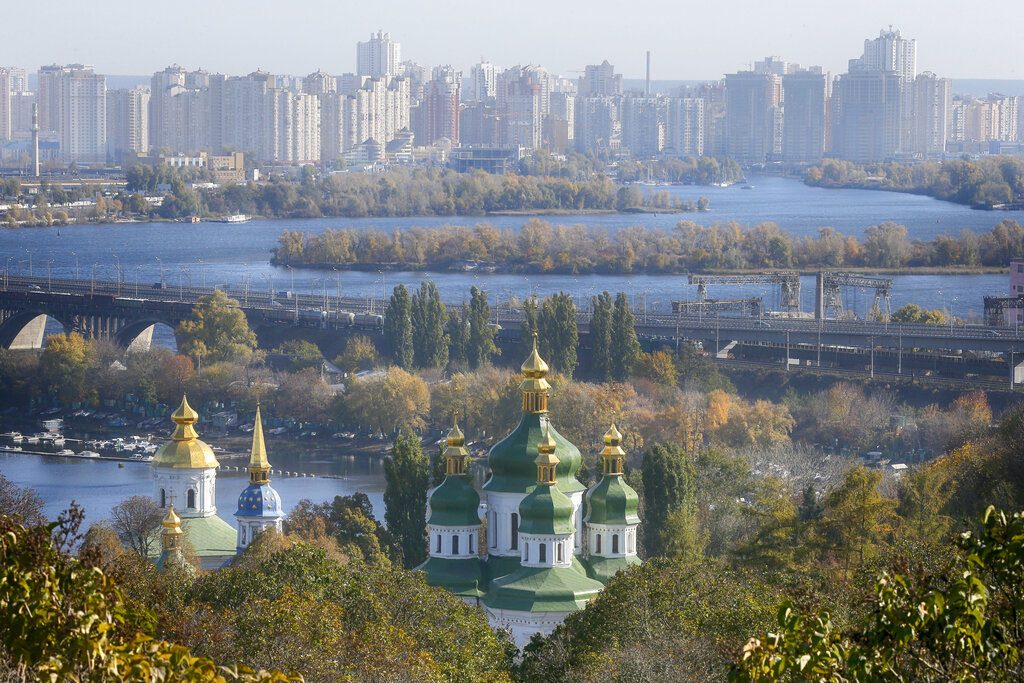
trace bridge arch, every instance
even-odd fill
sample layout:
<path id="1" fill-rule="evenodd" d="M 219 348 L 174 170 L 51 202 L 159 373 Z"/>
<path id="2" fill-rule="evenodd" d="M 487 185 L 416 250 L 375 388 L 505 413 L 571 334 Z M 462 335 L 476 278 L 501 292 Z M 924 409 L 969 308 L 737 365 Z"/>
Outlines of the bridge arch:
<path id="1" fill-rule="evenodd" d="M 29 309 L 20 310 L 6 317 L 0 325 L 0 347 L 7 349 L 38 349 L 43 347 L 47 322 L 51 320 L 59 324 L 65 333 L 73 331 L 74 327 L 72 322 L 53 315 L 44 308 L 33 307 Z"/>
<path id="2" fill-rule="evenodd" d="M 173 321 L 152 317 L 147 317 L 129 322 L 120 329 L 114 336 L 114 341 L 117 345 L 130 351 L 139 350 L 148 350 L 154 338 L 158 340 L 158 345 L 168 346 L 165 344 L 159 344 L 160 339 L 166 340 L 168 331 L 173 338 L 174 345 L 171 349 L 176 351 L 180 344 L 176 331 L 176 325 Z"/>

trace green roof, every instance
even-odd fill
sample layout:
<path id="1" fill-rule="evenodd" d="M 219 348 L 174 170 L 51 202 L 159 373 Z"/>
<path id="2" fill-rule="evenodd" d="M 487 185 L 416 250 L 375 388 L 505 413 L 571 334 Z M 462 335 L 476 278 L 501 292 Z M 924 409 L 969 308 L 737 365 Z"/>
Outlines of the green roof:
<path id="1" fill-rule="evenodd" d="M 459 596 L 466 597 L 483 597 L 486 586 L 486 577 L 484 563 L 477 557 L 460 559 L 450 558 L 431 557 L 416 569 L 424 573 L 427 583 L 432 586 L 441 587 Z"/>
<path id="2" fill-rule="evenodd" d="M 444 526 L 463 527 L 479 525 L 480 519 L 478 510 L 480 503 L 480 498 L 467 477 L 463 475 L 449 475 L 432 493 L 430 497 L 430 516 L 427 524 Z"/>
<path id="3" fill-rule="evenodd" d="M 537 413 L 524 413 L 518 426 L 507 436 L 491 448 L 487 459 L 492 475 L 483 488 L 489 492 L 530 493 L 536 484 L 537 470 L 535 460 L 538 453 L 537 446 L 543 437 L 544 425 L 549 423 L 547 416 Z M 557 445 L 555 452 L 560 461 L 556 469 L 559 490 L 566 494 L 582 491 L 586 488 L 575 478 L 582 464 L 582 458 L 578 449 L 551 426 L 550 432 Z"/>
<path id="4" fill-rule="evenodd" d="M 520 534 L 572 534 L 576 532 L 573 522 L 573 503 L 555 484 L 535 485 L 534 490 L 521 501 L 519 508 L 520 517 L 519 530 Z"/>
<path id="5" fill-rule="evenodd" d="M 591 555 L 585 562 L 587 575 L 591 578 L 605 584 L 618 572 L 631 566 L 642 564 L 640 558 L 634 555 L 625 557 L 601 557 Z"/>
<path id="6" fill-rule="evenodd" d="M 598 484 L 587 492 L 588 512 L 584 521 L 597 524 L 617 525 L 636 524 L 640 522 L 637 512 L 639 499 L 637 493 L 627 484 L 620 475 L 605 475 Z"/>
<path id="7" fill-rule="evenodd" d="M 188 518 L 182 518 L 181 526 L 189 543 L 198 557 L 213 557 L 228 556 L 236 554 L 237 548 L 237 532 L 235 528 L 217 515 L 208 517 Z M 161 531 L 157 529 L 155 543 L 151 544 L 155 551 L 152 557 L 154 561 L 158 558 L 162 551 L 159 537 Z"/>
<path id="8" fill-rule="evenodd" d="M 569 612 L 581 610 L 603 589 L 603 585 L 585 575 L 575 562 L 573 567 L 561 568 L 546 567 L 542 568 L 524 567 L 512 574 L 492 582 L 490 589 L 484 599 L 484 604 L 489 608 L 530 612 Z"/>
<path id="9" fill-rule="evenodd" d="M 488 580 L 492 582 L 498 579 L 509 575 L 521 569 L 521 558 L 519 554 L 508 556 L 489 555 L 485 564 Z"/>

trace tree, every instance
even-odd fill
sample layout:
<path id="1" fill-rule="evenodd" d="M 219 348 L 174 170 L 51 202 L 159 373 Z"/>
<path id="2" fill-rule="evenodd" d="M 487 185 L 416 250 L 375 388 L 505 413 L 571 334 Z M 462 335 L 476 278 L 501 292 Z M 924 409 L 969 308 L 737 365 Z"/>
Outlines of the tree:
<path id="1" fill-rule="evenodd" d="M 343 353 L 335 359 L 335 364 L 348 373 L 370 370 L 377 365 L 379 358 L 376 347 L 372 340 L 364 335 L 354 335 L 347 340 Z"/>
<path id="2" fill-rule="evenodd" d="M 822 522 L 830 549 L 843 559 L 844 569 L 848 570 L 855 559 L 861 564 L 877 550 L 877 546 L 884 541 L 891 531 L 895 502 L 883 497 L 878 490 L 882 473 L 859 466 L 850 470 L 840 485 L 831 491 L 827 497 Z"/>
<path id="3" fill-rule="evenodd" d="M 946 324 L 948 320 L 946 313 L 939 309 L 926 310 L 917 304 L 913 303 L 908 303 L 898 309 L 893 313 L 891 318 L 892 322 L 905 323 Z"/>
<path id="4" fill-rule="evenodd" d="M 471 290 L 471 297 L 468 315 L 468 334 L 466 344 L 466 354 L 468 362 L 470 368 L 475 369 L 489 362 L 492 357 L 501 354 L 494 342 L 496 330 L 490 325 L 490 309 L 486 292 L 474 286 Z"/>
<path id="5" fill-rule="evenodd" d="M 684 516 L 695 512 L 696 493 L 695 488 L 695 474 L 692 461 L 682 449 L 672 444 L 656 443 L 649 447 L 643 455 L 641 468 L 643 484 L 644 513 L 643 526 L 644 547 L 649 555 L 665 554 L 670 544 L 669 532 L 673 529 L 689 532 L 688 523 Z"/>
<path id="6" fill-rule="evenodd" d="M 469 331 L 468 327 L 467 312 L 464 306 L 448 309 L 448 316 L 445 328 L 445 333 L 449 341 L 448 353 L 450 365 L 464 367 L 468 363 L 467 352 L 467 347 Z"/>
<path id="7" fill-rule="evenodd" d="M 422 452 L 419 438 L 412 433 L 404 430 L 396 440 L 390 457 L 385 462 L 385 472 L 386 486 L 384 494 L 385 512 L 385 522 L 389 531 L 393 534 L 402 550 L 405 566 L 410 568 L 419 565 L 426 557 L 426 498 L 429 481 L 429 462 Z"/>
<path id="8" fill-rule="evenodd" d="M 323 361 L 323 356 L 317 344 L 301 339 L 293 339 L 284 342 L 276 348 L 275 352 L 289 357 L 290 364 L 293 371 L 297 371 L 309 368 L 321 369 Z"/>
<path id="9" fill-rule="evenodd" d="M 611 355 L 612 298 L 609 292 L 605 291 L 592 298 L 592 311 L 588 336 L 592 352 L 592 364 L 594 376 L 598 381 L 607 382 L 612 378 L 613 361 Z"/>
<path id="10" fill-rule="evenodd" d="M 658 385 L 666 387 L 677 387 L 676 367 L 672 355 L 665 351 L 656 351 L 651 353 L 639 352 L 633 368 L 633 374 L 637 377 L 648 380 Z"/>
<path id="11" fill-rule="evenodd" d="M 640 347 L 636 334 L 634 317 L 629 307 L 627 295 L 621 291 L 616 297 L 612 316 L 611 331 L 611 343 L 612 377 L 618 381 L 624 381 L 629 378 L 640 351 Z"/>
<path id="12" fill-rule="evenodd" d="M 326 422 L 330 416 L 330 410 L 334 397 L 334 392 L 322 377 L 318 370 L 310 367 L 300 371 L 286 374 L 280 379 L 277 389 L 274 393 L 274 408 L 278 416 L 309 422 Z"/>
<path id="13" fill-rule="evenodd" d="M 411 314 L 414 364 L 421 368 L 442 368 L 447 365 L 449 356 L 449 340 L 445 332 L 445 325 L 447 318 L 446 310 L 436 286 L 432 281 L 423 281 L 417 293 L 413 294 L 411 302 Z"/>
<path id="14" fill-rule="evenodd" d="M 344 403 L 349 416 L 358 423 L 386 433 L 391 433 L 400 428 L 415 430 L 426 427 L 425 417 L 430 411 L 430 392 L 424 380 L 397 367 L 391 367 L 384 374 L 353 381 L 349 387 L 344 399 Z"/>
<path id="15" fill-rule="evenodd" d="M 383 331 L 389 354 L 395 365 L 404 370 L 412 369 L 413 365 L 413 339 L 411 313 L 411 302 L 407 288 L 400 283 L 394 289 L 384 315 Z"/>
<path id="16" fill-rule="evenodd" d="M 39 368 L 44 384 L 48 390 L 56 395 L 62 403 L 67 405 L 92 399 L 95 394 L 95 390 L 88 380 L 89 371 L 94 367 L 95 359 L 93 344 L 77 332 L 67 334 L 51 335 L 46 339 L 46 347 L 40 357 Z"/>
<path id="17" fill-rule="evenodd" d="M 540 354 L 546 358 L 553 370 L 571 378 L 578 362 L 577 350 L 578 344 L 578 334 L 576 308 L 572 298 L 569 294 L 561 292 L 544 300 L 538 320 L 538 341 Z"/>
<path id="18" fill-rule="evenodd" d="M 131 496 L 115 506 L 111 511 L 111 526 L 124 545 L 142 557 L 148 557 L 153 554 L 154 544 L 159 542 L 156 532 L 160 527 L 163 517 L 162 511 L 153 499 L 147 496 Z"/>
<path id="19" fill-rule="evenodd" d="M 776 626 L 749 640 L 729 674 L 730 681 L 741 683 L 759 681 L 922 681 L 926 683 L 952 681 L 1020 681 L 1024 668 L 1020 655 L 1024 640 L 1020 615 L 1024 604 L 1024 588 L 1018 570 L 1024 562 L 1024 518 L 1018 513 L 1010 517 L 990 507 L 983 515 L 981 533 L 966 532 L 956 541 L 962 553 L 954 554 L 955 564 L 948 573 L 917 576 L 884 571 L 876 580 L 870 606 L 862 623 L 844 627 L 833 622 L 828 610 L 807 613 L 787 601 L 779 606 Z"/>
<path id="20" fill-rule="evenodd" d="M 3 652 L 3 664 L 20 674 L 17 679 L 31 679 L 92 681 L 136 679 L 192 682 L 209 681 L 287 681 L 301 678 L 268 671 L 257 673 L 243 666 L 220 667 L 211 659 L 195 656 L 188 648 L 154 638 L 155 616 L 137 600 L 127 600 L 112 579 L 93 563 L 80 561 L 66 553 L 66 548 L 76 542 L 83 514 L 80 508 L 73 507 L 52 525 L 27 528 L 6 517 L 0 517 L 0 605 L 4 608 L 0 623 L 0 648 Z"/>
<path id="21" fill-rule="evenodd" d="M 539 317 L 539 309 L 536 297 L 528 297 L 523 304 L 523 309 L 524 319 L 520 326 L 520 348 L 519 357 L 524 359 L 528 357 L 532 351 L 534 334 L 539 336 L 539 329 L 538 325 Z"/>
<path id="22" fill-rule="evenodd" d="M 44 524 L 46 520 L 43 514 L 43 501 L 36 491 L 30 488 L 19 487 L 0 473 L 0 515 L 8 516 L 17 523 L 29 527 L 38 526 Z"/>
<path id="23" fill-rule="evenodd" d="M 181 340 L 180 348 L 183 353 L 201 362 L 205 360 L 212 362 L 235 360 L 247 361 L 251 356 L 257 345 L 256 334 L 250 329 L 244 313 L 239 306 L 239 302 L 231 298 L 221 290 L 215 290 L 212 294 L 201 297 L 192 312 L 192 318 L 181 322 L 178 327 L 178 335 Z"/>

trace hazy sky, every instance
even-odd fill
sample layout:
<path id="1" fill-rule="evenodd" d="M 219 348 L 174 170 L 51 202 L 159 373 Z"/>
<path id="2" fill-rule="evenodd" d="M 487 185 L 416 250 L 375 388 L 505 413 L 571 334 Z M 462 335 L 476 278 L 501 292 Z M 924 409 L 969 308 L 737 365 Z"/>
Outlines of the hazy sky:
<path id="1" fill-rule="evenodd" d="M 565 76 L 607 58 L 628 78 L 644 76 L 644 50 L 651 49 L 653 79 L 705 79 L 740 69 L 770 53 L 804 65 L 818 64 L 834 72 L 845 71 L 847 59 L 861 55 L 863 40 L 891 24 L 918 41 L 918 68 L 957 78 L 1024 78 L 1024 1 L 992 0 L 982 6 L 961 0 L 714 0 L 696 3 L 679 0 L 481 0 L 355 1 L 351 0 L 97 0 L 9 0 L 0 34 L 0 64 L 37 68 L 40 64 L 83 62 L 109 74 L 149 74 L 173 63 L 230 74 L 244 74 L 258 67 L 276 73 L 303 75 L 318 68 L 336 74 L 355 69 L 355 43 L 381 28 L 401 43 L 402 57 L 428 66 L 447 62 L 463 69 L 483 57 L 501 66 L 535 62 Z"/>

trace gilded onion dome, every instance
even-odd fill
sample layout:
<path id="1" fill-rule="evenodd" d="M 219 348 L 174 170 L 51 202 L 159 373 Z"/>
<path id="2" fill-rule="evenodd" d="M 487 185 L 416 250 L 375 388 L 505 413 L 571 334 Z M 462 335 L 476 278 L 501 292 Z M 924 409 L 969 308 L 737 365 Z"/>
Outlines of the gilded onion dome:
<path id="1" fill-rule="evenodd" d="M 430 517 L 427 524 L 439 526 L 466 527 L 480 525 L 478 510 L 480 503 L 480 498 L 466 474 L 466 469 L 470 456 L 465 444 L 465 438 L 456 421 L 447 437 L 444 455 L 446 462 L 446 478 L 430 495 Z"/>
<path id="2" fill-rule="evenodd" d="M 557 467 L 560 461 L 555 453 L 558 445 L 549 430 L 545 430 L 544 435 L 537 447 L 538 454 L 535 459 L 536 473 L 536 485 L 532 492 L 524 498 L 519 507 L 520 519 L 519 532 L 523 534 L 548 534 L 571 535 L 575 533 L 573 521 L 573 503 L 557 486 Z"/>
<path id="3" fill-rule="evenodd" d="M 187 398 L 183 396 L 181 404 L 172 414 L 171 418 L 176 427 L 171 440 L 158 450 L 150 464 L 154 467 L 165 467 L 198 469 L 215 468 L 219 465 L 210 446 L 199 439 L 194 427 L 199 418 L 198 413 L 187 403 Z"/>
<path id="4" fill-rule="evenodd" d="M 548 399 L 551 387 L 547 380 L 548 366 L 538 352 L 536 335 L 534 335 L 532 352 L 522 366 L 523 378 L 520 387 L 523 398 L 521 419 L 517 427 L 491 449 L 487 459 L 492 475 L 483 488 L 489 492 L 528 493 L 535 485 L 537 447 L 547 432 L 555 444 L 555 453 L 558 459 L 557 472 L 557 487 L 564 493 L 580 492 L 586 488 L 575 478 L 582 464 L 582 458 L 578 449 L 570 442 L 560 435 L 550 422 L 548 411 Z"/>
<path id="5" fill-rule="evenodd" d="M 604 437 L 605 446 L 601 454 L 603 477 L 587 494 L 588 514 L 585 521 L 589 523 L 608 525 L 631 525 L 638 524 L 640 520 L 637 513 L 639 499 L 637 494 L 623 479 L 623 462 L 625 454 L 620 444 L 622 436 L 613 424 Z"/>

